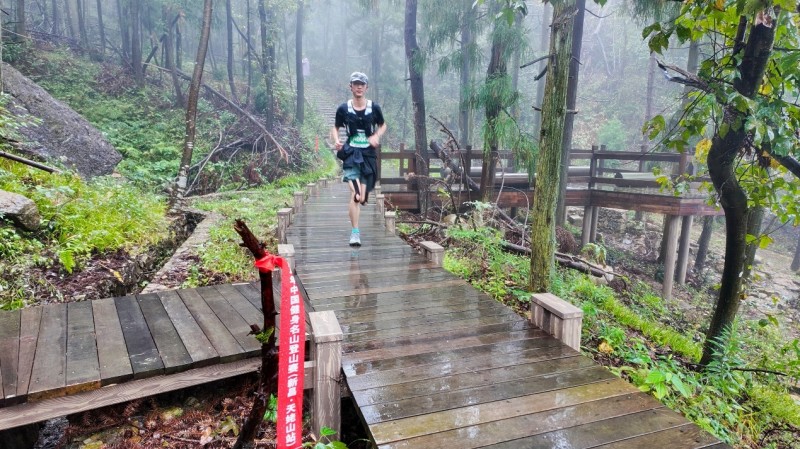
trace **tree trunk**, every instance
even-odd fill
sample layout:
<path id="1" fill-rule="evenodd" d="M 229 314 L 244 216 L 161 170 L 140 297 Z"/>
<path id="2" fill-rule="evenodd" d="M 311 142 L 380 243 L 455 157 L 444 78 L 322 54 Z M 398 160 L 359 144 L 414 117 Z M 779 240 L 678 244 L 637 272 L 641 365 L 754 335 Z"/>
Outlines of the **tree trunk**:
<path id="1" fill-rule="evenodd" d="M 698 242 L 698 249 L 694 265 L 693 270 L 697 274 L 701 273 L 704 268 L 709 246 L 713 232 L 715 221 L 715 216 L 709 216 L 704 216 L 703 223 L 703 227 Z"/>
<path id="2" fill-rule="evenodd" d="M 503 106 L 499 91 L 509 89 L 505 57 L 507 42 L 504 35 L 508 32 L 508 26 L 504 19 L 495 19 L 493 32 L 490 58 L 487 70 L 486 81 L 487 89 L 492 92 L 486 100 L 485 109 L 486 129 L 484 139 L 484 144 L 480 186 L 480 197 L 483 202 L 491 202 L 492 198 L 498 158 L 499 133 L 498 122 Z"/>
<path id="3" fill-rule="evenodd" d="M 174 63 L 174 57 L 173 38 L 174 28 L 180 16 L 179 15 L 173 20 L 169 20 L 170 10 L 166 5 L 162 6 L 163 16 L 163 20 L 167 29 L 165 30 L 166 36 L 164 40 L 165 56 L 165 68 L 170 71 L 173 87 L 175 92 L 176 106 L 181 108 L 185 106 L 185 101 Z"/>
<path id="4" fill-rule="evenodd" d="M 555 224 L 563 227 L 566 214 L 566 192 L 569 161 L 569 153 L 571 149 L 577 97 L 581 53 L 585 11 L 585 0 L 575 0 L 574 4 L 577 12 L 574 17 L 572 27 L 571 54 L 569 64 L 569 75 L 566 96 L 566 115 L 564 121 L 561 155 L 558 168 L 558 187 L 556 201 Z"/>
<path id="5" fill-rule="evenodd" d="M 370 53 L 371 73 L 369 74 L 371 81 L 371 97 L 380 103 L 380 90 L 381 56 L 381 40 L 383 23 L 380 12 L 379 0 L 372 0 L 369 15 L 370 26 L 372 32 Z"/>
<path id="6" fill-rule="evenodd" d="M 246 5 L 246 11 L 247 31 L 246 38 L 247 44 L 246 63 L 247 85 L 245 100 L 246 105 L 250 105 L 252 83 L 253 79 L 252 61 L 254 49 L 252 43 L 252 36 L 251 32 L 252 28 L 251 1 L 247 0 Z"/>
<path id="7" fill-rule="evenodd" d="M 182 70 L 182 52 L 183 54 L 182 47 L 183 47 L 181 26 L 181 22 L 179 19 L 175 26 L 175 65 L 178 70 Z"/>
<path id="8" fill-rule="evenodd" d="M 84 4 L 84 0 L 77 0 L 76 5 L 78 24 L 79 33 L 81 45 L 84 51 L 89 50 L 88 37 L 86 27 L 86 9 Z"/>
<path id="9" fill-rule="evenodd" d="M 296 34 L 295 57 L 295 66 L 297 89 L 297 97 L 295 119 L 298 124 L 304 123 L 304 106 L 305 100 L 303 71 L 302 67 L 303 51 L 303 32 L 304 10 L 304 0 L 298 0 L 298 6 L 296 20 Z"/>
<path id="10" fill-rule="evenodd" d="M 747 219 L 747 234 L 758 238 L 761 234 L 762 223 L 765 211 L 763 206 L 759 206 L 750 208 Z M 759 240 L 757 239 L 746 245 L 742 281 L 745 283 L 749 282 L 752 272 L 756 254 L 759 247 Z"/>
<path id="11" fill-rule="evenodd" d="M 192 79 L 190 84 L 187 105 L 185 120 L 186 130 L 184 147 L 179 169 L 177 185 L 173 195 L 173 204 L 178 203 L 182 200 L 183 194 L 185 190 L 189 167 L 191 163 L 193 152 L 196 130 L 196 123 L 197 107 L 203 72 L 211 28 L 212 8 L 213 0 L 204 0 L 203 20 L 200 39 L 197 52 Z"/>
<path id="12" fill-rule="evenodd" d="M 726 219 L 726 238 L 724 267 L 719 290 L 719 296 L 704 344 L 701 364 L 706 365 L 714 358 L 715 344 L 734 320 L 739 307 L 742 282 L 741 273 L 744 267 L 745 243 L 748 213 L 747 196 L 739 183 L 735 172 L 738 156 L 748 136 L 742 125 L 736 126 L 735 123 L 745 123 L 748 115 L 728 105 L 724 110 L 723 122 L 729 125 L 729 130 L 724 136 L 714 135 L 708 157 L 709 173 L 719 197 Z M 742 95 L 749 98 L 754 96 L 768 64 L 774 38 L 775 30 L 771 23 L 764 23 L 761 14 L 751 27 L 747 42 L 743 44 L 746 19 L 742 17 L 734 46 L 744 49 L 738 69 L 739 75 L 734 82 L 734 88 Z"/>
<path id="13" fill-rule="evenodd" d="M 27 36 L 27 26 L 25 10 L 25 0 L 16 0 L 16 16 L 15 31 L 15 35 L 13 40 L 17 42 L 21 42 L 25 40 Z"/>
<path id="14" fill-rule="evenodd" d="M 51 3 L 52 14 L 52 18 L 53 24 L 52 33 L 57 36 L 61 34 L 61 18 L 59 9 L 58 4 L 58 0 L 52 0 Z"/>
<path id="15" fill-rule="evenodd" d="M 255 437 L 268 406 L 270 393 L 277 395 L 279 352 L 277 348 L 277 332 L 272 332 L 269 338 L 261 345 L 261 369 L 256 397 L 250 412 L 233 447 L 239 449 L 252 446 Z M 274 299 L 272 273 L 266 273 L 259 271 L 262 310 L 264 311 L 262 332 L 275 329 L 277 312 Z M 236 220 L 234 228 L 241 237 L 245 246 L 250 250 L 256 261 L 267 255 L 260 243 L 242 220 Z"/>
<path id="16" fill-rule="evenodd" d="M 541 124 L 542 120 L 541 111 L 546 80 L 546 73 L 545 78 L 539 79 L 537 83 L 535 104 L 533 126 L 533 136 L 539 136 L 541 129 Z M 540 56 L 542 56 L 548 51 L 549 23 L 551 8 L 549 3 L 543 3 L 540 40 Z M 539 63 L 537 71 L 540 73 L 547 68 L 547 60 L 544 60 Z"/>
<path id="17" fill-rule="evenodd" d="M 791 264 L 791 270 L 797 272 L 800 268 L 800 238 L 796 247 L 794 256 L 793 260 Z"/>
<path id="18" fill-rule="evenodd" d="M 140 88 L 144 86 L 144 73 L 143 66 L 140 28 L 141 16 L 141 0 L 131 0 L 130 5 L 130 9 L 131 19 L 130 23 L 131 41 L 131 61 L 134 77 L 137 84 Z"/>
<path id="19" fill-rule="evenodd" d="M 262 64 L 261 69 L 266 86 L 265 97 L 266 108 L 265 113 L 266 128 L 272 133 L 274 127 L 273 92 L 274 82 L 273 69 L 275 65 L 274 56 L 274 42 L 272 39 L 272 34 L 268 29 L 271 25 L 271 19 L 274 17 L 270 8 L 269 15 L 266 5 L 266 0 L 260 0 L 259 5 L 260 28 L 262 56 L 261 60 Z"/>
<path id="20" fill-rule="evenodd" d="M 102 4 L 102 0 L 97 0 L 96 5 L 98 20 L 98 25 L 100 44 L 100 50 L 101 60 L 105 58 L 106 37 L 105 33 L 105 29 L 103 17 Z"/>
<path id="21" fill-rule="evenodd" d="M 405 52 L 409 73 L 412 103 L 414 115 L 415 153 L 420 160 L 416 167 L 419 175 L 427 176 L 429 172 L 429 155 L 427 149 L 426 116 L 426 111 L 424 93 L 423 66 L 422 55 L 417 42 L 417 0 L 406 0 L 405 7 L 404 36 Z M 428 196 L 423 192 L 424 198 Z"/>
<path id="22" fill-rule="evenodd" d="M 475 40 L 472 30 L 475 26 L 475 10 L 472 8 L 473 0 L 463 0 L 463 8 L 464 6 L 463 19 L 460 27 L 461 39 L 460 44 L 462 57 L 460 75 L 459 114 L 460 148 L 465 148 L 471 144 L 471 134 L 473 122 L 473 109 L 466 103 L 472 86 L 472 53 L 474 52 Z M 467 167 L 467 176 L 469 176 L 469 167 Z"/>
<path id="23" fill-rule="evenodd" d="M 72 6 L 72 0 L 64 0 L 65 10 L 64 8 L 65 13 L 66 27 L 69 37 L 74 39 L 76 35 L 75 26 L 73 21 Z"/>
<path id="24" fill-rule="evenodd" d="M 576 13 L 576 0 L 564 0 L 554 5 L 553 20 L 551 28 L 548 74 L 542 111 L 542 128 L 540 136 L 540 150 L 537 162 L 536 183 L 536 193 L 534 197 L 531 228 L 531 275 L 530 286 L 532 292 L 546 292 L 550 289 L 554 268 L 555 236 L 555 218 L 557 197 L 559 192 L 559 178 L 566 118 L 567 114 L 566 107 L 569 74 L 572 57 L 572 45 L 573 17 Z"/>
<path id="25" fill-rule="evenodd" d="M 231 0 L 226 0 L 225 4 L 226 10 L 226 25 L 227 47 L 227 71 L 229 84 L 231 91 L 231 97 L 234 102 L 239 103 L 235 82 L 234 67 L 233 29 L 233 20 Z"/>
<path id="26" fill-rule="evenodd" d="M 121 43 L 121 64 L 124 66 L 130 64 L 131 47 L 130 42 L 130 32 L 129 13 L 130 9 L 128 3 L 123 0 L 117 0 L 118 23 L 119 23 Z"/>

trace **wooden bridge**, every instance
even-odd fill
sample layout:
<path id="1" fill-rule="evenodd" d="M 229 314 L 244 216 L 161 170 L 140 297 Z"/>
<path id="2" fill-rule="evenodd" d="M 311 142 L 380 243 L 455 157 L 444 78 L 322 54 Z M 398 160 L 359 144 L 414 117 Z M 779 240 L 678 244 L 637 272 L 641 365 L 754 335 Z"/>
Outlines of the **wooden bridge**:
<path id="1" fill-rule="evenodd" d="M 396 236 L 376 204 L 364 206 L 360 224 L 363 246 L 354 249 L 347 245 L 350 228 L 345 209 L 349 196 L 346 185 L 336 183 L 324 189 L 314 189 L 303 207 L 295 213 L 284 238 L 294 246 L 294 261 L 305 299 L 315 313 L 334 313 L 341 327 L 341 376 L 332 376 L 347 386 L 369 435 L 379 448 L 525 448 L 529 447 L 598 448 L 722 448 L 727 446 L 561 341 L 441 268 L 433 247 L 433 261 L 417 253 Z M 250 322 L 261 322 L 257 290 L 249 284 L 208 287 L 79 303 L 49 305 L 0 314 L 0 353 L 4 406 L 0 411 L 0 430 L 28 423 L 255 370 L 259 345 L 248 334 Z"/>

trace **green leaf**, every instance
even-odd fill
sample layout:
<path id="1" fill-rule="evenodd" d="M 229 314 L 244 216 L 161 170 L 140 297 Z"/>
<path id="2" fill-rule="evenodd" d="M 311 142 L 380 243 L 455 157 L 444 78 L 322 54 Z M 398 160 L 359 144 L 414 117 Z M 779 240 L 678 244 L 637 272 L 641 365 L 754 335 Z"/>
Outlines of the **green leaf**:
<path id="1" fill-rule="evenodd" d="M 330 428 L 323 426 L 321 430 L 320 431 L 321 437 L 326 437 L 334 435 L 338 432 Z"/>

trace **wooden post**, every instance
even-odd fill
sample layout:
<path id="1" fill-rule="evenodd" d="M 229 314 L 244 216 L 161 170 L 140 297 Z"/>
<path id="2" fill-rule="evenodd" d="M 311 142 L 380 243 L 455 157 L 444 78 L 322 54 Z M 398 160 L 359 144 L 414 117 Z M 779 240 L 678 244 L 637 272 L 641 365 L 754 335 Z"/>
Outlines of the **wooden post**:
<path id="1" fill-rule="evenodd" d="M 592 207 L 593 210 L 592 215 L 592 219 L 590 227 L 589 241 L 594 242 L 597 240 L 597 230 L 599 218 L 600 211 L 600 207 Z"/>
<path id="2" fill-rule="evenodd" d="M 327 188 L 328 184 L 328 179 L 326 178 L 320 178 L 318 181 L 319 185 L 323 188 Z"/>
<path id="3" fill-rule="evenodd" d="M 386 230 L 392 234 L 396 234 L 396 212 L 391 211 L 389 212 L 385 212 L 384 216 L 385 218 L 385 224 Z"/>
<path id="4" fill-rule="evenodd" d="M 316 194 L 316 184 L 314 183 L 308 183 L 306 186 L 306 190 L 309 197 L 310 197 Z"/>
<path id="5" fill-rule="evenodd" d="M 582 227 L 581 242 L 581 248 L 583 248 L 586 244 L 590 243 L 591 231 L 591 226 L 593 221 L 593 217 L 595 210 L 595 208 L 591 206 L 585 206 L 584 211 Z"/>
<path id="6" fill-rule="evenodd" d="M 571 348 L 580 351 L 580 342 L 583 311 L 577 307 L 550 293 L 532 294 L 531 307 L 531 315 L 533 324 L 558 339 Z"/>
<path id="7" fill-rule="evenodd" d="M 605 173 L 605 161 L 607 161 L 603 158 L 598 160 L 598 175 L 601 176 Z M 602 144 L 604 145 L 600 145 L 600 152 L 602 153 L 606 151 L 606 145 Z"/>
<path id="8" fill-rule="evenodd" d="M 289 266 L 292 273 L 295 273 L 295 252 L 294 248 L 292 244 L 278 244 L 278 255 L 284 258 L 287 262 Z"/>
<path id="9" fill-rule="evenodd" d="M 384 214 L 385 212 L 385 195 L 381 194 L 377 194 L 376 197 L 376 202 L 379 214 Z"/>
<path id="10" fill-rule="evenodd" d="M 433 262 L 437 267 L 441 267 L 443 264 L 444 252 L 444 248 L 438 244 L 434 242 L 430 241 L 421 241 L 420 246 L 423 251 L 423 253 L 429 261 Z"/>
<path id="11" fill-rule="evenodd" d="M 374 189 L 374 193 L 376 196 L 376 197 L 382 194 L 382 187 L 381 185 L 376 183 L 376 185 Z"/>
<path id="12" fill-rule="evenodd" d="M 277 235 L 279 244 L 286 243 L 287 241 L 286 234 L 291 221 L 292 208 L 282 208 L 277 211 L 278 219 L 278 224 Z"/>
<path id="13" fill-rule="evenodd" d="M 665 218 L 667 226 L 665 228 L 666 235 L 664 236 L 666 244 L 664 263 L 664 277 L 662 287 L 662 296 L 665 300 L 671 298 L 675 274 L 676 256 L 676 251 L 678 236 L 679 216 L 670 215 L 666 215 Z"/>
<path id="14" fill-rule="evenodd" d="M 299 212 L 300 208 L 301 209 L 304 202 L 304 192 L 302 191 L 295 191 L 293 195 L 294 195 L 294 205 L 293 209 L 295 214 Z"/>
<path id="15" fill-rule="evenodd" d="M 313 334 L 312 358 L 315 362 L 313 393 L 312 430 L 318 438 L 322 428 L 327 427 L 339 434 L 341 427 L 341 393 L 340 386 L 342 377 L 341 372 L 342 344 L 343 334 L 334 311 L 309 312 L 309 319 Z"/>
<path id="16" fill-rule="evenodd" d="M 688 268 L 688 264 L 690 241 L 690 233 L 693 222 L 693 216 L 689 215 L 690 216 L 683 216 L 682 219 L 680 239 L 678 251 L 676 280 L 679 285 L 684 285 L 686 280 L 686 276 Z"/>
<path id="17" fill-rule="evenodd" d="M 466 149 L 464 156 L 464 163 L 463 172 L 468 179 L 471 175 L 472 155 L 472 146 L 467 144 Z"/>

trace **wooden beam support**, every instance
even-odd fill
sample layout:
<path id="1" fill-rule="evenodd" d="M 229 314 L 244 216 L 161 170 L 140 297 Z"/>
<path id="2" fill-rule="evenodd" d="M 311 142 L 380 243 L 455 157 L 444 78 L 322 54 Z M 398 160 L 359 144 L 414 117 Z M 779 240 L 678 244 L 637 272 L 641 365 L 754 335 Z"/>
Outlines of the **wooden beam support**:
<path id="1" fill-rule="evenodd" d="M 314 370 L 312 424 L 312 430 L 317 436 L 321 435 L 321 428 L 326 427 L 332 429 L 338 434 L 341 428 L 341 390 L 340 386 L 342 382 L 342 347 L 343 333 L 334 312 L 330 311 L 310 312 L 309 317 L 313 335 L 312 358 L 315 364 Z"/>
<path id="2" fill-rule="evenodd" d="M 688 268 L 688 264 L 690 244 L 690 234 L 693 222 L 693 216 L 682 216 L 681 231 L 678 250 L 677 267 L 676 282 L 680 285 L 684 285 L 686 281 L 686 276 Z"/>
<path id="3" fill-rule="evenodd" d="M 664 265 L 664 277 L 662 287 L 662 297 L 669 300 L 672 296 L 675 273 L 676 257 L 676 253 L 678 237 L 678 229 L 680 217 L 673 215 L 666 215 L 665 219 L 668 225 L 664 228 L 666 233 L 664 237 L 666 245 Z"/>

